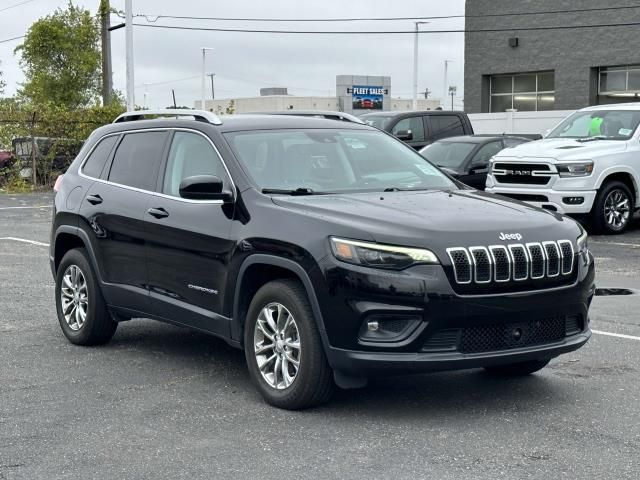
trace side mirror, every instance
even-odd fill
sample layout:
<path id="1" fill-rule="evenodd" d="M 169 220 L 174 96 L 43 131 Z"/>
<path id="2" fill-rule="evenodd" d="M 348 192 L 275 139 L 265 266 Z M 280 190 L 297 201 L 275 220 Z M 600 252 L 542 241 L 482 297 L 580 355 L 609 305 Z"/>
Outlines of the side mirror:
<path id="1" fill-rule="evenodd" d="M 179 185 L 179 191 L 180 197 L 187 199 L 202 200 L 216 200 L 229 201 L 233 199 L 233 192 L 223 190 L 223 182 L 219 177 L 211 175 L 199 175 L 184 178 Z"/>
<path id="2" fill-rule="evenodd" d="M 395 133 L 396 138 L 403 141 L 409 141 L 413 140 L 413 135 L 411 130 L 400 130 Z"/>

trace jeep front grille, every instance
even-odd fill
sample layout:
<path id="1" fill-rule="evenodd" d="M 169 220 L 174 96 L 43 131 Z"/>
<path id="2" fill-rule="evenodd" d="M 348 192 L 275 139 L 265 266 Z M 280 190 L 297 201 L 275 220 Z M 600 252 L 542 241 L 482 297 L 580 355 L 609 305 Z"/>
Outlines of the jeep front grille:
<path id="1" fill-rule="evenodd" d="M 573 273 L 574 265 L 574 250 L 572 242 L 568 240 L 561 240 L 556 242 L 552 241 L 518 244 L 464 247 L 448 248 L 447 253 L 452 265 L 455 282 L 460 285 L 473 284 L 486 284 L 493 283 L 535 281 L 562 276 L 567 277 Z"/>

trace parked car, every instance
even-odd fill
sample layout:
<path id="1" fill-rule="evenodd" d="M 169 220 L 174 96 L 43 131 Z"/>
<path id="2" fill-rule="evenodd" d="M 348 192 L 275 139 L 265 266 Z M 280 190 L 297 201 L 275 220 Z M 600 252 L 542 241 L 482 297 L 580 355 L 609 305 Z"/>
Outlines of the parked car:
<path id="1" fill-rule="evenodd" d="M 5 168 L 11 165 L 13 158 L 11 152 L 6 150 L 0 150 L 0 169 Z"/>
<path id="2" fill-rule="evenodd" d="M 510 148 L 531 141 L 530 139 L 516 136 L 471 135 L 447 138 L 439 140 L 421 149 L 420 154 L 458 180 L 467 185 L 479 190 L 484 190 L 491 158 L 505 148 Z"/>
<path id="3" fill-rule="evenodd" d="M 146 317 L 197 329 L 220 337 L 244 351 L 252 382 L 271 405 L 291 409 L 308 407 L 328 400 L 335 384 L 348 389 L 364 385 L 370 376 L 480 367 L 502 375 L 526 375 L 543 368 L 553 357 L 580 348 L 590 337 L 588 310 L 594 291 L 594 266 L 583 229 L 575 221 L 498 196 L 463 189 L 411 148 L 373 127 L 349 122 L 272 115 L 219 118 L 210 113 L 189 110 L 147 111 L 143 115 L 168 115 L 168 119 L 134 120 L 141 112 L 126 112 L 114 124 L 97 129 L 56 187 L 50 253 L 58 320 L 66 338 L 77 345 L 108 343 L 122 320 Z"/>
<path id="4" fill-rule="evenodd" d="M 388 132 L 405 142 L 413 148 L 418 150 L 435 141 L 444 138 L 465 135 L 473 135 L 473 128 L 467 115 L 463 112 L 429 110 L 427 111 L 395 112 L 379 112 L 362 114 L 360 118 L 367 124 Z"/>
<path id="5" fill-rule="evenodd" d="M 83 142 L 78 140 L 63 138 L 41 137 L 17 137 L 12 140 L 12 150 L 20 168 L 20 176 L 24 178 L 32 178 L 32 172 L 34 155 L 32 153 L 35 146 L 35 156 L 37 172 L 39 178 L 43 179 L 48 176 L 51 172 L 64 172 L 79 152 Z"/>
<path id="6" fill-rule="evenodd" d="M 518 199 L 555 212 L 589 217 L 596 231 L 609 234 L 621 233 L 626 230 L 640 201 L 640 104 L 631 103 L 590 107 L 577 111 L 565 119 L 542 140 L 518 146 L 500 153 L 493 158 L 491 171 L 487 178 L 487 191 Z"/>
<path id="7" fill-rule="evenodd" d="M 348 113 L 336 111 L 314 110 L 283 110 L 281 111 L 257 112 L 248 114 L 255 114 L 262 115 L 266 114 L 271 115 L 285 115 L 309 117 L 323 118 L 357 123 L 364 123 L 362 120 L 355 116 Z"/>

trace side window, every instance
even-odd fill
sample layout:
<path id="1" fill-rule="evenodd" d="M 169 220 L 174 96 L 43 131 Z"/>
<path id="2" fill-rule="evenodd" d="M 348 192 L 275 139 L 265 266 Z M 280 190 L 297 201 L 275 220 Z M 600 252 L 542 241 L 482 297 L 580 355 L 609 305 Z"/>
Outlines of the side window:
<path id="1" fill-rule="evenodd" d="M 503 149 L 501 141 L 493 141 L 481 147 L 478 151 L 474 156 L 471 163 L 471 167 L 483 166 L 488 164 L 491 158 Z"/>
<path id="2" fill-rule="evenodd" d="M 99 178 L 114 146 L 118 138 L 118 135 L 114 135 L 102 139 L 92 151 L 82 167 L 82 173 L 90 177 Z"/>
<path id="3" fill-rule="evenodd" d="M 432 133 L 432 139 L 435 140 L 454 136 L 465 135 L 463 124 L 458 116 L 454 115 L 430 115 L 428 118 L 430 122 Z"/>
<path id="4" fill-rule="evenodd" d="M 144 132 L 142 133 L 134 133 L 125 135 L 117 148 L 109 174 L 108 180 L 115 183 L 155 192 L 157 170 L 160 163 L 167 132 Z"/>
<path id="5" fill-rule="evenodd" d="M 209 141 L 201 135 L 187 132 L 175 132 L 170 150 L 164 177 L 162 192 L 168 195 L 179 197 L 179 187 L 182 180 L 190 176 L 203 175 L 214 175 L 224 180 L 228 178 L 223 164 Z"/>
<path id="6" fill-rule="evenodd" d="M 404 131 L 411 130 L 413 137 L 412 141 L 422 141 L 425 139 L 424 126 L 422 118 L 423 117 L 417 116 L 415 117 L 411 117 L 400 120 L 392 129 L 391 133 L 395 135 L 400 131 Z"/>

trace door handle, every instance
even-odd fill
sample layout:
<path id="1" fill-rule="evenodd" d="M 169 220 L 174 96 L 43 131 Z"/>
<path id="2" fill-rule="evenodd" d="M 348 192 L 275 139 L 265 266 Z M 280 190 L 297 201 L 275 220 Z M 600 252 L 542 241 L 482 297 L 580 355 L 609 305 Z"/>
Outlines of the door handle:
<path id="1" fill-rule="evenodd" d="M 102 197 L 100 195 L 96 194 L 97 195 L 88 195 L 86 198 L 87 201 L 93 205 L 97 205 L 102 203 L 103 201 Z"/>
<path id="2" fill-rule="evenodd" d="M 169 214 L 165 209 L 160 207 L 161 208 L 148 208 L 147 213 L 154 217 L 158 219 L 163 218 L 165 218 L 169 216 Z"/>

